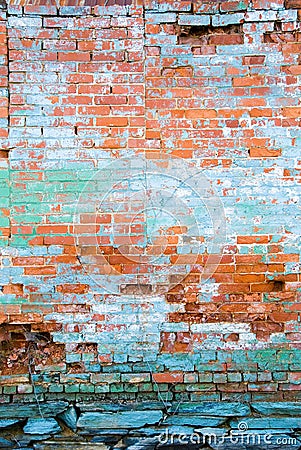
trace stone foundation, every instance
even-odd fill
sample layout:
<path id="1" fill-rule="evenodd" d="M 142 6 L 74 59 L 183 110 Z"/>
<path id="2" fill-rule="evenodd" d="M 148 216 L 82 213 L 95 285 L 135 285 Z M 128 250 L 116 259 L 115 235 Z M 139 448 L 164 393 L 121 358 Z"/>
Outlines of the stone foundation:
<path id="1" fill-rule="evenodd" d="M 63 450 L 72 447 L 78 449 L 99 449 L 108 450 L 116 448 L 136 449 L 174 449 L 178 448 L 203 449 L 280 449 L 278 448 L 299 449 L 301 444 L 300 424 L 301 420 L 301 403 L 287 402 L 228 403 L 202 402 L 193 404 L 184 402 L 172 403 L 167 402 L 121 403 L 117 404 L 96 402 L 69 404 L 64 401 L 35 404 L 15 404 L 0 408 L 1 415 L 8 417 L 0 421 L 0 448 L 19 448 L 48 450 L 55 449 Z"/>

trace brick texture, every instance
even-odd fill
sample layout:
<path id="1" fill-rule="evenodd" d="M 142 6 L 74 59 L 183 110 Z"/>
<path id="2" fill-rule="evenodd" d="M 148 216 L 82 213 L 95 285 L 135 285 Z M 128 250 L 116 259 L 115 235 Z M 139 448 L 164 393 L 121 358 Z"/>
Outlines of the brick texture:
<path id="1" fill-rule="evenodd" d="M 301 295 L 300 260 L 300 86 L 301 64 L 300 1 L 206 1 L 93 1 L 31 2 L 24 0 L 0 4 L 0 137 L 2 148 L 0 152 L 0 258 L 1 262 L 0 331 L 3 362 L 0 377 L 2 403 L 16 398 L 35 401 L 36 392 L 47 398 L 88 399 L 92 394 L 101 399 L 158 399 L 158 389 L 168 399 L 203 400 L 288 401 L 300 398 Z M 215 228 L 210 218 L 217 204 L 224 211 L 223 242 L 219 250 L 213 245 Z M 34 388 L 9 390 L 6 385 L 19 386 L 30 372 Z M 196 174 L 198 192 L 186 188 L 191 167 Z M 141 160 L 150 164 L 151 171 L 140 170 Z M 190 225 L 198 218 L 198 231 Z"/>

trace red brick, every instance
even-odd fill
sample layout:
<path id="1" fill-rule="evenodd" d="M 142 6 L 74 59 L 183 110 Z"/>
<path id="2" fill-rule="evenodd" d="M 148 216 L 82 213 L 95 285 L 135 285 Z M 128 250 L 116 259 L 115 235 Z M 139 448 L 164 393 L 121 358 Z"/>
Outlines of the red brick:
<path id="1" fill-rule="evenodd" d="M 301 107 L 287 107 L 282 109 L 282 115 L 285 117 L 300 118 L 301 114 Z"/>
<path id="2" fill-rule="evenodd" d="M 74 237 L 72 236 L 67 236 L 61 235 L 63 236 L 44 236 L 44 241 L 45 245 L 63 245 L 65 244 L 70 245 L 74 244 Z"/>
<path id="3" fill-rule="evenodd" d="M 33 238 L 28 241 L 28 244 L 32 246 L 36 246 L 34 245 L 40 246 L 44 244 L 43 237 L 41 236 L 37 236 Z"/>
<path id="4" fill-rule="evenodd" d="M 157 383 L 182 383 L 184 380 L 184 375 L 183 373 L 173 372 L 168 372 L 164 373 L 153 373 L 152 376 L 153 381 Z"/>
<path id="5" fill-rule="evenodd" d="M 255 158 L 265 158 L 276 157 L 281 156 L 282 151 L 281 149 L 273 150 L 268 148 L 264 148 L 254 147 L 252 148 L 250 148 L 249 151 L 250 157 Z"/>
<path id="6" fill-rule="evenodd" d="M 37 4 L 31 5 L 25 4 L 24 8 L 24 12 L 25 14 L 44 15 L 48 15 L 46 16 L 53 15 L 57 15 L 57 9 L 55 5 L 44 5 L 42 6 L 38 4 L 39 2 L 35 3 Z"/>
<path id="7" fill-rule="evenodd" d="M 219 6 L 221 12 L 226 12 L 243 11 L 247 9 L 248 3 L 247 1 L 227 1 L 225 2 L 221 2 Z"/>
<path id="8" fill-rule="evenodd" d="M 42 266 L 38 267 L 25 267 L 24 272 L 25 275 L 55 275 L 56 273 L 56 267 L 54 266 Z"/>
<path id="9" fill-rule="evenodd" d="M 256 273 L 267 272 L 268 270 L 268 265 L 264 264 L 251 264 L 249 265 L 237 265 L 236 270 L 237 273 Z"/>
<path id="10" fill-rule="evenodd" d="M 265 275 L 263 274 L 235 274 L 234 277 L 234 282 L 237 283 L 256 283 L 265 281 Z"/>
<path id="11" fill-rule="evenodd" d="M 66 225 L 41 225 L 37 227 L 37 233 L 40 234 L 64 234 L 68 233 L 68 226 Z"/>
<path id="12" fill-rule="evenodd" d="M 281 262 L 279 263 L 292 262 L 299 262 L 300 257 L 299 254 L 272 254 L 270 257 L 270 263 L 276 263 Z"/>
<path id="13" fill-rule="evenodd" d="M 56 255 L 58 256 L 53 256 L 48 258 L 47 261 L 47 263 L 52 264 L 75 264 L 79 264 L 79 260 L 78 260 L 77 256 L 69 255 Z"/>
<path id="14" fill-rule="evenodd" d="M 17 266 L 28 266 L 43 265 L 44 263 L 44 257 L 16 257 L 18 258 L 13 258 L 13 264 Z"/>
<path id="15" fill-rule="evenodd" d="M 233 276 L 232 274 L 222 273 L 217 273 L 215 272 L 212 276 L 212 278 L 216 281 L 214 282 L 221 283 L 233 283 Z"/>
<path id="16" fill-rule="evenodd" d="M 278 290 L 273 286 L 275 286 L 273 282 L 268 282 L 264 283 L 255 283 L 251 285 L 251 292 L 273 292 L 277 292 Z"/>
<path id="17" fill-rule="evenodd" d="M 250 284 L 248 283 L 236 283 L 230 284 L 224 284 L 219 286 L 219 293 L 227 293 L 231 294 L 236 293 L 247 293 L 251 292 L 250 289 Z"/>
<path id="18" fill-rule="evenodd" d="M 213 118 L 217 117 L 217 112 L 216 110 L 198 109 L 193 110 L 193 109 L 185 112 L 185 116 L 188 118 Z"/>
<path id="19" fill-rule="evenodd" d="M 290 8 L 293 9 L 301 9 L 301 0 L 285 0 L 285 8 L 290 9 Z"/>
<path id="20" fill-rule="evenodd" d="M 56 287 L 56 291 L 58 292 L 67 293 L 84 294 L 88 292 L 89 290 L 89 285 L 83 284 L 78 284 L 74 285 L 70 284 L 62 284 L 64 285 L 59 285 Z"/>
<path id="21" fill-rule="evenodd" d="M 235 260 L 236 264 L 252 264 L 261 263 L 262 261 L 262 256 L 260 255 L 235 255 Z"/>
<path id="22" fill-rule="evenodd" d="M 8 117 L 8 107 L 0 107 L 0 118 L 4 118 Z"/>
<path id="23" fill-rule="evenodd" d="M 270 241 L 270 237 L 266 235 L 256 235 L 252 236 L 238 236 L 237 239 L 237 243 L 240 244 L 262 244 L 267 243 Z"/>
<path id="24" fill-rule="evenodd" d="M 217 35 L 219 34 L 215 35 L 209 36 L 209 45 L 239 45 L 244 43 L 244 39 L 242 35 L 236 34 L 229 35 L 225 34 Z"/>
<path id="25" fill-rule="evenodd" d="M 263 65 L 265 60 L 265 56 L 263 55 L 259 55 L 261 56 L 247 56 L 243 57 L 243 64 L 246 65 Z"/>
<path id="26" fill-rule="evenodd" d="M 273 113 L 273 112 L 271 108 L 253 108 L 252 110 L 251 108 L 250 115 L 252 117 L 272 117 Z"/>
<path id="27" fill-rule="evenodd" d="M 23 294 L 23 284 L 10 284 L 8 285 L 4 285 L 2 290 L 3 294 L 24 295 Z"/>
<path id="28" fill-rule="evenodd" d="M 248 76 L 250 77 L 233 78 L 233 85 L 234 87 L 245 86 L 259 86 L 264 84 L 264 77 L 262 76 L 253 76 L 255 77 Z"/>

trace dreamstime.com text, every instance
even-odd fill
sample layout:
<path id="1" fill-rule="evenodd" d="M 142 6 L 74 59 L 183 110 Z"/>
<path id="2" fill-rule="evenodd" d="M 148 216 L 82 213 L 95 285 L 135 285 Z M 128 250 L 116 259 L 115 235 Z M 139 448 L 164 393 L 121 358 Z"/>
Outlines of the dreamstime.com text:
<path id="1" fill-rule="evenodd" d="M 264 445 L 268 447 L 268 445 L 291 446 L 297 446 L 298 440 L 294 437 L 288 436 L 281 434 L 259 433 L 258 430 L 248 430 L 246 422 L 240 422 L 237 430 L 229 430 L 229 432 L 221 434 L 212 430 L 208 430 L 204 429 L 200 430 L 195 430 L 192 434 L 178 433 L 172 433 L 168 428 L 157 437 L 160 444 L 167 444 L 171 445 L 175 444 L 180 445 L 198 445 L 213 444 L 222 446 L 223 444 L 242 445 Z"/>

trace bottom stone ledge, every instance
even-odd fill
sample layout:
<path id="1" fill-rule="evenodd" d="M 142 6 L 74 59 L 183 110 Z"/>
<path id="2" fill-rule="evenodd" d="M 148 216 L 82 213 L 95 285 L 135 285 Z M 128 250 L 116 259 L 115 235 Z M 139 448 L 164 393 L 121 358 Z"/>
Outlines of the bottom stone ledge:
<path id="1" fill-rule="evenodd" d="M 94 411 L 95 404 L 79 403 L 74 404 L 66 402 L 62 413 L 62 404 L 55 408 L 53 403 L 29 404 L 20 410 L 8 407 L 9 419 L 4 416 L 4 407 L 0 431 L 0 448 L 28 450 L 95 450 L 99 449 L 104 450 L 127 449 L 132 450 L 175 450 L 179 449 L 202 450 L 274 450 L 279 449 L 296 450 L 301 448 L 301 408 L 298 402 L 259 403 L 255 404 L 220 402 L 200 402 L 194 404 L 171 405 L 167 408 L 162 402 L 162 408 L 150 409 L 151 404 L 135 403 L 111 404 L 105 403 L 102 408 L 99 403 Z M 43 411 L 48 412 L 47 417 L 43 417 Z M 27 417 L 23 416 L 25 411 L 29 411 Z M 51 410 L 53 417 L 48 417 Z M 42 411 L 39 416 L 36 411 Z"/>

